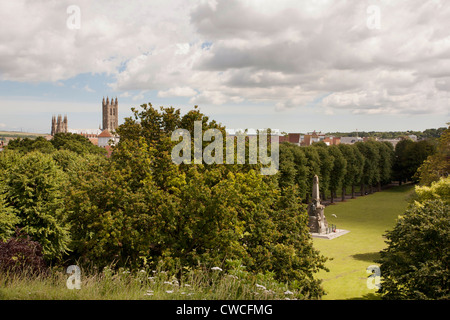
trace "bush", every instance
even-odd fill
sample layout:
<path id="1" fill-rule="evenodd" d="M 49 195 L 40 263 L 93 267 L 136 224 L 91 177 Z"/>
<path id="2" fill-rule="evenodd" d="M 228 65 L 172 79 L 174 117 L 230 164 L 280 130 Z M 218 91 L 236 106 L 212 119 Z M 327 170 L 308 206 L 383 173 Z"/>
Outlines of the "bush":
<path id="1" fill-rule="evenodd" d="M 32 241 L 30 237 L 24 233 L 22 233 L 20 229 L 16 229 L 16 235 L 5 242 L 0 242 L 0 272 L 8 273 L 21 274 L 25 271 L 34 273 L 37 272 L 41 272 L 45 270 L 46 266 L 43 258 L 42 247 L 38 242 Z"/>
<path id="2" fill-rule="evenodd" d="M 439 199 L 435 200 L 428 200 L 418 205 L 414 205 L 401 216 L 393 230 L 386 234 L 388 246 L 380 255 L 382 283 L 380 291 L 384 299 L 450 299 L 450 284 L 448 280 L 450 260 L 449 256 L 450 232 L 449 205 Z"/>

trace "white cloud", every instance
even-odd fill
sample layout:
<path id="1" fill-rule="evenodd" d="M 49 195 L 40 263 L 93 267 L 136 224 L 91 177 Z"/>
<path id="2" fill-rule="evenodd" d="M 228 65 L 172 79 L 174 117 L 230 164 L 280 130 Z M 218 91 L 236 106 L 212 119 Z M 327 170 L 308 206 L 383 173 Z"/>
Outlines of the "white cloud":
<path id="1" fill-rule="evenodd" d="M 33 82 L 50 81 L 55 83 L 85 73 L 105 73 L 113 76 L 112 89 L 123 93 L 119 97 L 130 97 L 133 90 L 140 92 L 132 97 L 133 101 L 142 100 L 147 92 L 157 90 L 159 98 L 178 97 L 189 97 L 189 103 L 221 105 L 245 102 L 272 104 L 274 110 L 282 111 L 314 105 L 331 115 L 338 111 L 354 114 L 393 114 L 448 113 L 445 109 L 450 97 L 450 38 L 450 4 L 445 0 L 429 1 L 416 0 L 404 1 L 379 0 L 376 4 L 380 9 L 380 29 L 371 30 L 367 26 L 367 7 L 373 2 L 351 2 L 326 0 L 314 1 L 297 1 L 225 0 L 194 2 L 179 0 L 169 2 L 135 0 L 123 2 L 78 0 L 76 5 L 81 9 L 81 29 L 72 31 L 66 27 L 66 8 L 73 3 L 69 1 L 50 2 L 17 0 L 0 2 L 0 79 L 14 81 Z M 326 98 L 316 104 L 314 101 L 327 94 Z M 93 90 L 86 85 L 85 90 Z"/>
<path id="2" fill-rule="evenodd" d="M 197 92 L 191 88 L 189 87 L 175 87 L 164 91 L 159 91 L 157 96 L 160 97 L 191 97 L 197 94 Z"/>
<path id="3" fill-rule="evenodd" d="M 87 85 L 85 85 L 83 89 L 88 92 L 92 93 L 96 91 L 92 89 Z"/>

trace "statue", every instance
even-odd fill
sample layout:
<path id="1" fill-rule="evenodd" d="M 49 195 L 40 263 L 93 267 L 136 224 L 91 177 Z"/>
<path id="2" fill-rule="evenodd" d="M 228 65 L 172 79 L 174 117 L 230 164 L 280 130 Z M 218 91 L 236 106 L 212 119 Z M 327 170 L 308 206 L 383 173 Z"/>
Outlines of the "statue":
<path id="1" fill-rule="evenodd" d="M 320 233 L 318 234 L 326 233 L 327 227 L 328 229 L 328 224 L 324 214 L 324 210 L 325 206 L 320 203 L 319 180 L 316 174 L 313 179 L 313 184 L 312 201 L 308 207 L 309 222 L 310 232 L 313 233 Z"/>

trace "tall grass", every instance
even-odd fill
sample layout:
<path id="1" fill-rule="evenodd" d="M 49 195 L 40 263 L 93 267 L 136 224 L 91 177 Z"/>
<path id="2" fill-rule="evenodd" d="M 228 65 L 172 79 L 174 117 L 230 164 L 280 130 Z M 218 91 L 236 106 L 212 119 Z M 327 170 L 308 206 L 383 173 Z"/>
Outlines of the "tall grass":
<path id="1" fill-rule="evenodd" d="M 117 269 L 106 267 L 100 272 L 92 268 L 81 269 L 81 289 L 69 289 L 66 283 L 70 275 L 65 273 L 64 268 L 53 268 L 47 273 L 33 273 L 29 271 L 24 271 L 20 273 L 0 273 L 0 299 L 5 300 L 101 300 L 141 300 L 145 299 L 164 300 L 202 300 L 253 300 L 276 299 L 299 299 L 303 298 L 298 290 L 291 288 L 286 284 L 275 281 L 272 273 L 254 275 L 246 271 L 242 265 L 237 265 L 227 273 L 218 268 L 186 270 L 177 277 L 162 270 L 143 270 L 131 271 L 123 268 Z"/>

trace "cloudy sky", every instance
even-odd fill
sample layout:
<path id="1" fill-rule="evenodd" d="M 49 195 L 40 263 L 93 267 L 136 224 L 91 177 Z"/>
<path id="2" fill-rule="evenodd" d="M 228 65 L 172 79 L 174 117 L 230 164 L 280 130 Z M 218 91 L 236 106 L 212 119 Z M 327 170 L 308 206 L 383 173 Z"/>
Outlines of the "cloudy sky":
<path id="1" fill-rule="evenodd" d="M 72 0 L 68 1 L 44 0 L 0 0 L 0 130 L 19 130 L 31 132 L 49 132 L 52 114 L 67 114 L 70 129 L 97 128 L 101 122 L 101 102 L 104 97 L 118 97 L 121 119 L 131 115 L 130 108 L 145 103 L 179 108 L 184 112 L 196 105 L 207 115 L 230 128 L 273 128 L 288 132 L 372 130 L 376 131 L 421 130 L 445 126 L 450 119 L 450 0 L 353 0 L 266 1 L 228 0 L 202 1 L 180 0 L 127 0 Z"/>

